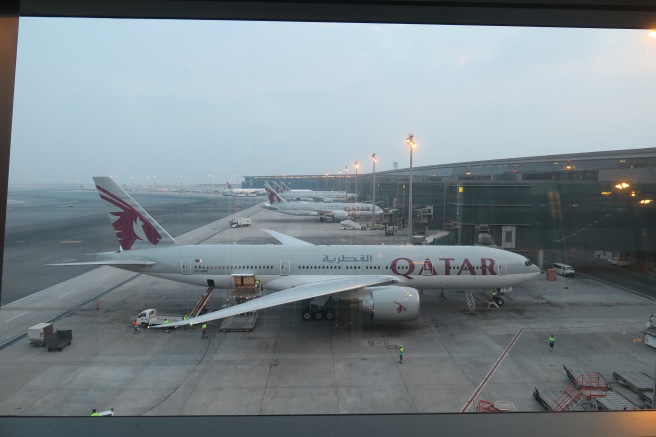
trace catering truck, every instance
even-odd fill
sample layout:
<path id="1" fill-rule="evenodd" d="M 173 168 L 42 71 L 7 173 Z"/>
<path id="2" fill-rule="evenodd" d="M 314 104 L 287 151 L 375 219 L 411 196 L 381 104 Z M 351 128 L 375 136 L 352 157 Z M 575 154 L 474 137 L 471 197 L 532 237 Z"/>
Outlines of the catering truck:
<path id="1" fill-rule="evenodd" d="M 31 346 L 41 347 L 45 346 L 45 339 L 56 331 L 52 323 L 40 323 L 29 328 L 27 332 L 27 337 L 30 342 Z"/>

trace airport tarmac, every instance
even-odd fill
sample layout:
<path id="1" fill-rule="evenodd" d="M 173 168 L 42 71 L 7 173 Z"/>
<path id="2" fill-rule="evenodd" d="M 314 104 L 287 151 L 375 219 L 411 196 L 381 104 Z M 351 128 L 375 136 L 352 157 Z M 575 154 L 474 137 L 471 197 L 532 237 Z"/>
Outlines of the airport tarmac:
<path id="1" fill-rule="evenodd" d="M 160 330 L 144 330 L 134 335 L 130 322 L 143 309 L 152 307 L 169 313 L 187 313 L 205 289 L 102 267 L 0 308 L 0 344 L 10 343 L 0 351 L 0 415 L 35 416 L 88 416 L 92 408 L 102 410 L 113 408 L 117 416 L 360 414 L 472 412 L 478 399 L 512 402 L 517 411 L 545 411 L 532 395 L 534 390 L 565 390 L 570 384 L 563 367 L 596 370 L 610 382 L 614 371 L 655 373 L 656 351 L 640 342 L 648 314 L 656 312 L 654 300 L 583 277 L 547 279 L 544 274 L 507 294 L 502 309 L 487 309 L 489 293 L 475 292 L 477 315 L 465 313 L 465 293 L 458 291 L 425 290 L 418 321 L 394 324 L 365 321 L 358 312 L 345 310 L 333 321 L 303 321 L 301 303 L 261 310 L 255 329 L 249 332 L 221 332 L 219 322 L 208 324 L 209 340 L 202 339 L 199 329 L 179 329 L 168 334 Z M 385 236 L 383 231 L 340 230 L 338 224 L 320 223 L 317 219 L 288 217 L 254 206 L 176 237 L 185 244 L 275 244 L 275 240 L 259 229 L 271 229 L 318 244 L 404 244 L 407 235 Z M 72 345 L 59 352 L 33 347 L 21 336 L 28 327 L 55 317 L 55 327 L 74 331 Z M 237 216 L 252 217 L 252 227 L 228 228 L 228 220 Z M 216 290 L 208 307 L 217 308 L 225 301 L 226 292 Z M 615 383 L 612 387 L 639 403 L 633 393 Z M 404 363 L 398 362 L 398 345 L 405 346 Z M 547 341 L 550 334 L 555 334 L 556 344 L 552 352 Z"/>

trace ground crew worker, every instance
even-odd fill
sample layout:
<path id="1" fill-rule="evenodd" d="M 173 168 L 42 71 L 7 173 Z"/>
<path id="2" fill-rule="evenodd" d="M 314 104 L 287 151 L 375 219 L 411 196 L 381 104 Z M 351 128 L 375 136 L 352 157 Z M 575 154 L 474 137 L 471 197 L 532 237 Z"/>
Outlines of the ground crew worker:
<path id="1" fill-rule="evenodd" d="M 259 291 L 261 291 L 261 281 L 258 279 L 256 279 L 256 289 Z"/>
<path id="2" fill-rule="evenodd" d="M 399 348 L 399 362 L 402 363 L 403 363 L 404 347 L 401 345 Z"/>
<path id="3" fill-rule="evenodd" d="M 168 319 L 165 319 L 163 323 L 165 325 L 167 325 L 169 323 Z M 167 327 L 165 327 L 165 331 L 166 333 L 170 333 L 170 329 Z"/>
<path id="4" fill-rule="evenodd" d="M 137 320 L 136 320 L 133 322 L 134 334 L 138 334 L 140 331 L 140 329 L 139 324 Z"/>
<path id="5" fill-rule="evenodd" d="M 93 409 L 93 410 L 90 416 L 100 416 L 98 412 L 97 413 L 96 409 Z"/>
<path id="6" fill-rule="evenodd" d="M 495 302 L 497 298 L 497 292 L 495 288 L 492 293 L 492 298 Z"/>
<path id="7" fill-rule="evenodd" d="M 202 337 L 203 339 L 208 338 L 207 333 L 207 326 L 204 322 L 203 324 L 202 327 Z"/>
<path id="8" fill-rule="evenodd" d="M 549 341 L 550 351 L 553 351 L 554 346 L 555 342 L 555 338 L 552 333 L 552 335 L 549 337 Z"/>
<path id="9" fill-rule="evenodd" d="M 185 314 L 183 317 L 183 321 L 185 321 L 189 319 L 188 315 Z M 187 329 L 188 325 L 185 324 L 184 327 L 184 329 Z"/>

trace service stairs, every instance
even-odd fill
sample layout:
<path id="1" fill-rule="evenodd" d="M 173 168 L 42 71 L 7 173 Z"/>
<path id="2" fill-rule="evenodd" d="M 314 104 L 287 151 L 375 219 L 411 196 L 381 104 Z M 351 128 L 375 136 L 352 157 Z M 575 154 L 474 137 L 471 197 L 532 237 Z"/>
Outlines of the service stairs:
<path id="1" fill-rule="evenodd" d="M 210 298 L 211 294 L 214 289 L 214 288 L 211 287 L 207 289 L 207 290 L 201 297 L 189 314 L 191 318 L 192 317 L 195 317 L 199 315 L 199 314 L 206 305 Z"/>
<path id="2" fill-rule="evenodd" d="M 476 313 L 476 303 L 473 295 L 470 291 L 466 291 L 465 294 L 465 305 L 466 313 L 470 315 L 475 315 Z"/>
<path id="3" fill-rule="evenodd" d="M 549 411 L 555 412 L 566 411 L 571 411 L 576 408 L 585 400 L 591 403 L 593 399 L 598 400 L 608 397 L 609 389 L 608 383 L 598 372 L 587 370 L 582 370 L 570 369 L 565 366 L 563 366 L 572 384 L 566 389 L 562 391 L 539 391 L 536 387 L 533 396 Z"/>

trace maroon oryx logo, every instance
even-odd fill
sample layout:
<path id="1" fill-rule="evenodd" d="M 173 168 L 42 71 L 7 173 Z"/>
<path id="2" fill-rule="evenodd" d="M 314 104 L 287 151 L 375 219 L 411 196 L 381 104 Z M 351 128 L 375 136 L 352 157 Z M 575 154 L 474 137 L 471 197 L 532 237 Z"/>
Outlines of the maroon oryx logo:
<path id="1" fill-rule="evenodd" d="M 404 311 L 407 311 L 406 307 L 397 301 L 393 301 L 397 306 L 396 310 L 398 314 Z"/>
<path id="2" fill-rule="evenodd" d="M 144 236 L 152 245 L 157 245 L 162 238 L 158 231 L 155 228 L 145 217 L 127 203 L 105 189 L 101 187 L 97 186 L 101 199 L 111 204 L 120 209 L 120 211 L 109 213 L 113 216 L 119 217 L 111 224 L 115 230 L 121 246 L 125 250 L 129 250 L 137 240 L 143 240 Z"/>

